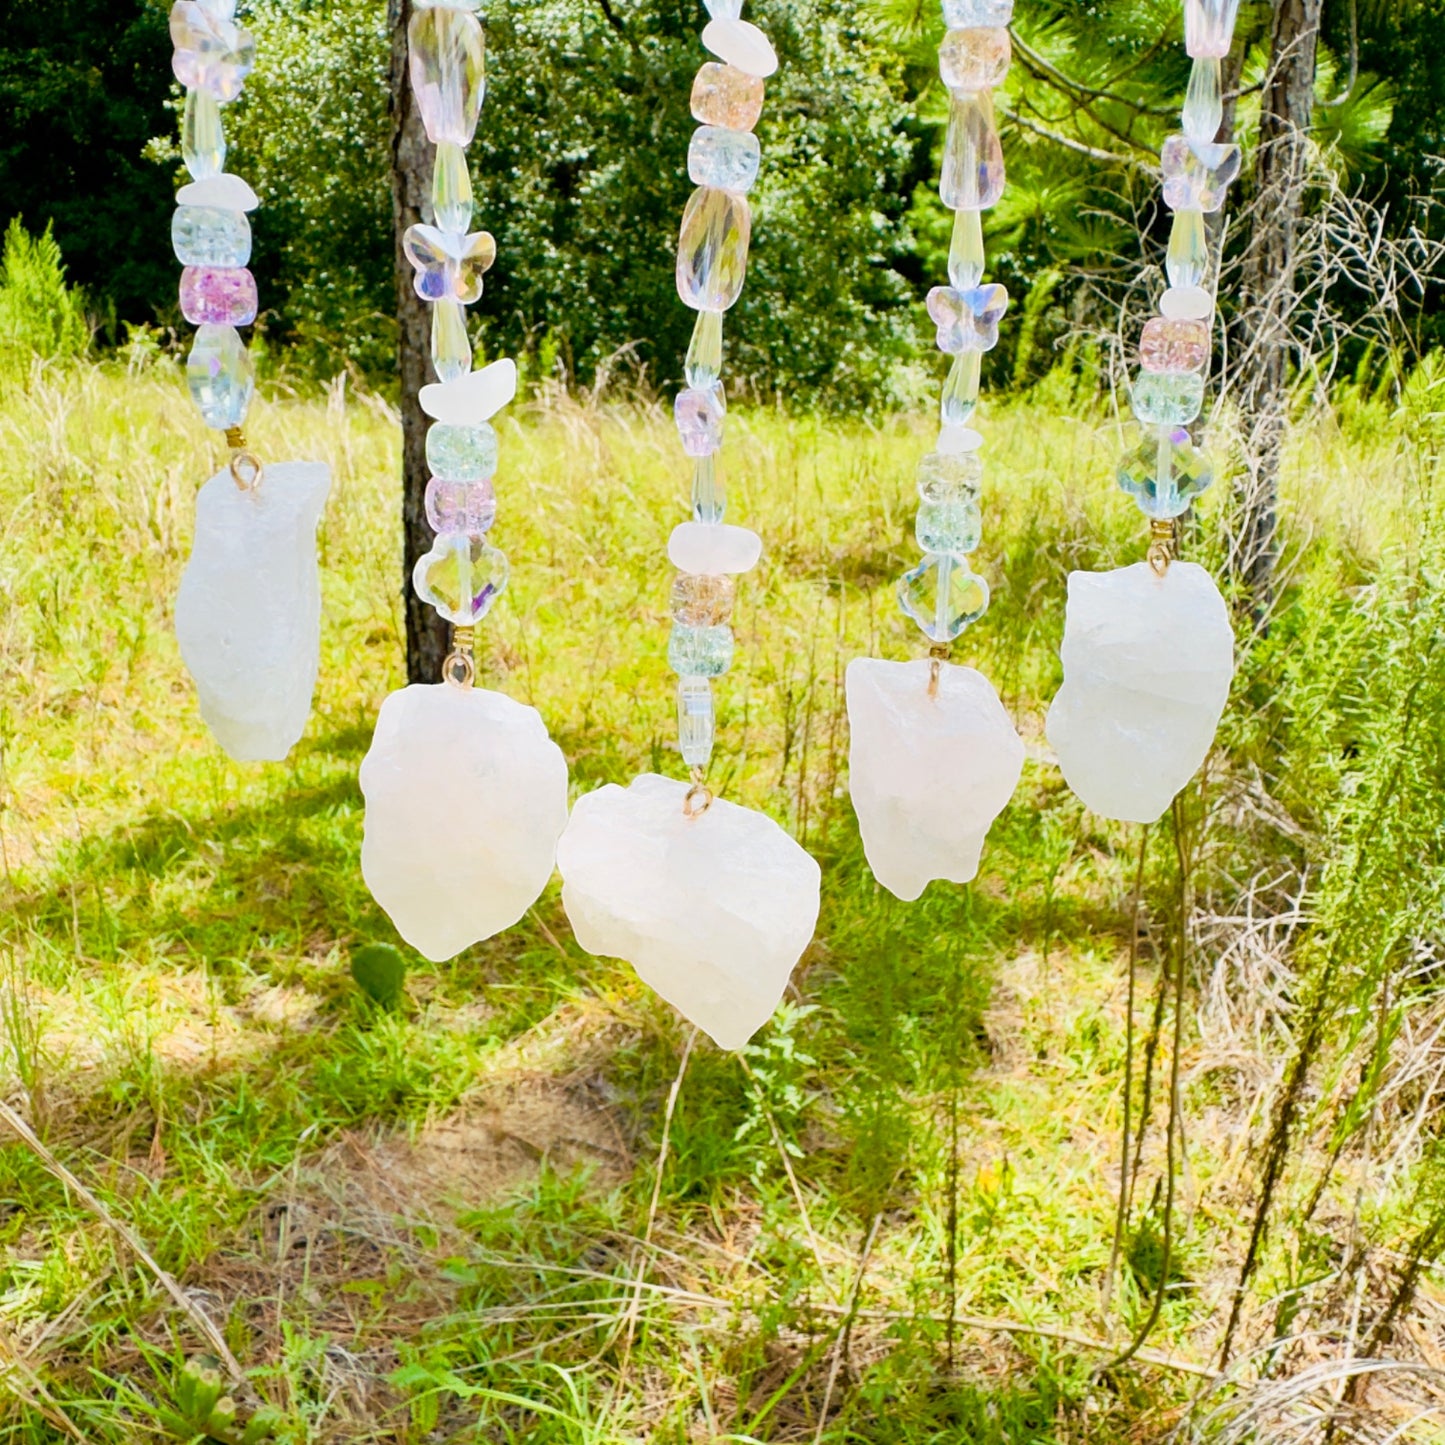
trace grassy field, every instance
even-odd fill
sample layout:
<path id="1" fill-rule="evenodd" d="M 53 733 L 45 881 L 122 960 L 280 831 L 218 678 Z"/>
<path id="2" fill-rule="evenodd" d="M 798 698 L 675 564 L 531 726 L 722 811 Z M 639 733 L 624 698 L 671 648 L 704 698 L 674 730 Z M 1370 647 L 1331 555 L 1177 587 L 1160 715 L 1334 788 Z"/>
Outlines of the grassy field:
<path id="1" fill-rule="evenodd" d="M 1302 419 L 1291 445 L 1284 510 L 1290 595 L 1268 639 L 1244 638 L 1238 691 L 1202 785 L 1150 842 L 1134 929 L 1140 833 L 1082 813 L 1043 743 L 1068 571 L 1137 559 L 1144 528 L 1109 480 L 1119 436 L 1099 412 L 1059 396 L 989 416 L 983 563 L 996 603 L 961 651 L 993 678 L 1030 746 L 1022 789 L 994 831 L 979 883 L 900 906 L 870 881 L 847 800 L 843 669 L 854 655 L 911 655 L 891 583 L 912 557 L 913 465 L 929 439 L 923 417 L 870 425 L 753 411 L 729 419 L 731 515 L 764 533 L 766 562 L 740 592 L 738 663 L 723 684 L 715 788 L 781 818 L 824 864 L 824 916 L 784 1008 L 743 1057 L 719 1054 L 615 962 L 587 958 L 572 941 L 554 884 L 519 928 L 440 967 L 410 960 L 406 1006 L 379 1011 L 351 983 L 348 955 L 393 933 L 359 879 L 359 766 L 381 698 L 401 681 L 397 420 L 385 403 L 344 389 L 259 404 L 249 430 L 263 457 L 326 457 L 336 478 L 323 532 L 324 664 L 311 729 L 285 765 L 235 766 L 206 735 L 168 623 L 197 487 L 219 459 L 171 374 L 76 367 L 39 373 L 0 399 L 0 1092 L 36 1137 L 0 1136 L 0 1440 L 617 1441 L 1126 1442 L 1196 1427 L 1202 1438 L 1305 1441 L 1333 1400 L 1335 1440 L 1439 1440 L 1439 1379 L 1399 1370 L 1368 1390 L 1347 1384 L 1348 1362 L 1369 1352 L 1445 1371 L 1445 1284 L 1420 1240 L 1436 1217 L 1445 1018 L 1428 899 L 1390 890 L 1439 876 L 1436 724 L 1434 450 L 1426 419 L 1373 403 Z M 680 513 L 686 478 L 665 413 L 549 400 L 503 423 L 497 530 L 514 582 L 478 640 L 484 681 L 538 707 L 571 763 L 576 793 L 651 768 L 679 775 L 667 668 L 665 536 Z M 1260 1155 L 1310 997 L 1306 966 L 1336 907 L 1389 942 L 1389 997 L 1335 1018 L 1299 1108 L 1300 1123 L 1235 1343 L 1236 1374 L 1214 1378 L 1260 1186 Z M 1163 1239 L 1173 958 L 1189 980 L 1179 1036 L 1180 1168 L 1170 1250 Z M 1129 1024 L 1134 1118 L 1150 1118 L 1119 1258 L 1111 1262 Z M 209 1369 L 227 1351 L 246 1375 L 207 1427 Z M 1218 569 L 1218 495 L 1210 498 L 1190 552 Z M 1162 1284 L 1158 1325 L 1130 1363 L 1103 1369 L 1145 1319 Z M 1363 853 L 1354 796 L 1391 808 Z M 1367 977 L 1371 947 L 1340 944 L 1338 976 Z M 1372 1331 L 1414 1259 L 1414 1285 L 1382 1335 Z"/>

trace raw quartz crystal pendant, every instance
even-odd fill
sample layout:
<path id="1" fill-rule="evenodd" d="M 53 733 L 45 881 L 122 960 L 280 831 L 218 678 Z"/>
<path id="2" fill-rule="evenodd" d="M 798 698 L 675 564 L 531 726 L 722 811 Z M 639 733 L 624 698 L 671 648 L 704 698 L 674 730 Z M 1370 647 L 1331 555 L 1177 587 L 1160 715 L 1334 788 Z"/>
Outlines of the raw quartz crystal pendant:
<path id="1" fill-rule="evenodd" d="M 563 903 L 580 945 L 592 954 L 623 959 L 651 987 L 724 1049 L 738 1050 L 766 1023 L 780 1002 L 793 969 L 812 938 L 819 913 L 821 874 L 816 861 L 767 815 L 717 798 L 695 815 L 686 808 L 689 784 L 646 773 L 625 789 L 611 784 L 580 799 L 558 847 L 557 862 L 564 882 Z"/>
<path id="2" fill-rule="evenodd" d="M 1046 730 L 1068 784 L 1085 805 L 1105 817 L 1137 823 L 1154 823 L 1202 764 L 1212 743 L 1232 682 L 1234 641 L 1226 604 L 1208 571 L 1195 564 L 1175 561 L 1160 575 L 1148 561 L 1106 573 L 1071 573 L 1061 656 L 1065 679 L 1048 712 Z"/>
<path id="3" fill-rule="evenodd" d="M 241 488 L 229 466 L 210 479 L 198 493 L 193 547 L 175 603 L 175 628 L 183 660 L 197 688 L 202 716 L 224 750 L 238 761 L 282 760 L 300 737 L 307 721 L 319 666 L 320 586 L 315 534 L 330 487 L 330 470 L 322 463 L 288 463 L 268 467 L 255 486 Z"/>

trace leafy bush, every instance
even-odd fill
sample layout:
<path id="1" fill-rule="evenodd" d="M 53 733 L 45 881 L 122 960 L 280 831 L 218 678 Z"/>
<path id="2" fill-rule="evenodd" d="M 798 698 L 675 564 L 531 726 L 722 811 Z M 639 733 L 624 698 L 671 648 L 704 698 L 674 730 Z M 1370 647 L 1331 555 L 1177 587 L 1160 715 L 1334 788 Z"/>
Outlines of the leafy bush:
<path id="1" fill-rule="evenodd" d="M 81 292 L 67 285 L 60 252 L 49 225 L 40 236 L 31 236 L 16 217 L 8 226 L 0 262 L 0 367 L 26 366 L 31 358 L 54 359 L 78 356 L 87 349 L 90 338 Z"/>

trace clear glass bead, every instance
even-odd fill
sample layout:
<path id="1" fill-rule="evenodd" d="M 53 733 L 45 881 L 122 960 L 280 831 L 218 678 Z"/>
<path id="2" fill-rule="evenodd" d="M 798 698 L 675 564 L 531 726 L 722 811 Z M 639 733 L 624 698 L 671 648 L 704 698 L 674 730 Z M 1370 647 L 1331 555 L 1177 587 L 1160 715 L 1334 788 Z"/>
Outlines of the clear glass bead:
<path id="1" fill-rule="evenodd" d="M 721 311 L 701 311 L 697 314 L 685 362 L 685 377 L 689 387 L 706 388 L 718 382 L 721 376 L 723 357 L 723 319 Z"/>
<path id="2" fill-rule="evenodd" d="M 706 457 L 718 451 L 721 445 L 726 408 L 724 392 L 720 382 L 704 388 L 687 388 L 678 394 L 674 407 L 675 421 L 685 453 L 694 457 Z"/>
<path id="3" fill-rule="evenodd" d="M 432 549 L 419 559 L 413 571 L 413 585 L 419 597 L 447 621 L 457 626 L 473 626 L 485 616 L 507 585 L 510 567 L 506 555 L 479 536 L 454 533 L 438 537 Z"/>
<path id="4" fill-rule="evenodd" d="M 706 7 L 711 18 L 717 20 L 736 20 L 740 18 L 743 6 L 742 0 L 705 0 Z"/>
<path id="5" fill-rule="evenodd" d="M 1221 59 L 1230 53 L 1240 0 L 1185 0 L 1185 41 L 1187 53 L 1192 57 Z"/>
<path id="6" fill-rule="evenodd" d="M 254 65 L 256 44 L 250 33 L 235 24 L 231 16 L 214 6 L 190 0 L 180 0 L 171 9 L 169 22 L 171 39 L 174 47 L 173 70 L 181 85 L 190 90 L 204 90 L 221 103 L 232 101 L 239 95 Z"/>
<path id="7" fill-rule="evenodd" d="M 433 366 L 439 381 L 444 382 L 457 380 L 471 372 L 472 350 L 467 331 L 465 306 L 455 300 L 441 300 L 432 305 L 431 351 Z"/>
<path id="8" fill-rule="evenodd" d="M 945 501 L 925 502 L 918 511 L 915 527 L 915 535 L 919 546 L 926 553 L 946 553 L 962 555 L 974 551 L 980 543 L 982 527 L 980 506 L 975 495 L 964 495 Z"/>
<path id="9" fill-rule="evenodd" d="M 952 209 L 986 209 L 993 206 L 1002 194 L 1005 182 L 1004 158 L 991 93 L 987 90 L 974 93 L 952 92 L 940 183 L 940 194 L 945 205 Z"/>
<path id="10" fill-rule="evenodd" d="M 949 29 L 939 50 L 939 69 L 944 85 L 951 91 L 977 92 L 998 86 L 1006 76 L 1011 62 L 1011 44 L 1008 29 L 1000 27 L 970 27 Z"/>
<path id="11" fill-rule="evenodd" d="M 1230 185 L 1240 175 L 1241 151 L 1237 145 L 1190 140 L 1186 135 L 1177 134 L 1167 138 L 1161 150 L 1164 201 L 1173 210 L 1196 210 L 1208 213 L 1218 212 L 1223 205 Z"/>
<path id="12" fill-rule="evenodd" d="M 252 251 L 252 233 L 248 217 L 244 212 L 204 206 L 178 206 L 174 214 L 171 235 L 176 258 L 185 266 L 242 267 L 248 264 Z"/>
<path id="13" fill-rule="evenodd" d="M 1185 136 L 1191 141 L 1198 143 L 1212 143 L 1217 135 L 1223 118 L 1221 71 L 1220 60 L 1211 58 L 1194 59 L 1183 108 L 1182 123 Z"/>
<path id="14" fill-rule="evenodd" d="M 940 422 L 946 426 L 965 426 L 976 410 L 980 386 L 982 352 L 975 350 L 963 352 L 956 357 L 945 381 L 940 404 Z"/>
<path id="15" fill-rule="evenodd" d="M 930 641 L 939 644 L 952 642 L 970 625 L 984 615 L 989 602 L 989 590 L 984 580 L 971 572 L 965 557 L 945 553 L 927 555 L 921 564 L 907 573 L 899 582 L 898 593 L 900 606 L 905 615 L 915 622 Z"/>
<path id="16" fill-rule="evenodd" d="M 980 212 L 976 210 L 961 209 L 955 212 L 948 263 L 948 272 L 951 284 L 957 291 L 971 290 L 979 285 L 984 275 L 986 259 Z"/>
<path id="17" fill-rule="evenodd" d="M 681 676 L 715 677 L 725 674 L 731 667 L 734 651 L 734 639 L 731 627 L 725 624 L 695 627 L 674 622 L 669 636 L 668 659 L 670 668 Z"/>
<path id="18" fill-rule="evenodd" d="M 1009 298 L 1006 288 L 996 283 L 990 283 L 964 291 L 948 287 L 934 287 L 927 296 L 927 308 L 937 327 L 937 345 L 942 352 L 953 355 L 969 351 L 989 351 L 997 345 L 999 323 L 1007 310 Z"/>
<path id="19" fill-rule="evenodd" d="M 249 269 L 241 267 L 186 266 L 180 279 L 180 304 L 185 319 L 193 325 L 213 324 L 237 327 L 255 322 L 258 308 L 257 284 Z"/>
<path id="20" fill-rule="evenodd" d="M 497 509 L 494 487 L 490 479 L 462 481 L 433 476 L 428 483 L 424 499 L 427 519 L 434 532 L 443 535 L 482 536 L 494 525 Z"/>
<path id="21" fill-rule="evenodd" d="M 1208 270 L 1209 257 L 1208 236 L 1203 213 L 1197 210 L 1176 210 L 1173 215 L 1166 259 L 1166 273 L 1171 287 L 1194 287 L 1202 285 Z"/>
<path id="22" fill-rule="evenodd" d="M 429 428 L 426 438 L 426 456 L 433 476 L 459 482 L 478 481 L 495 475 L 498 458 L 498 438 L 495 429 L 487 423 L 471 426 L 457 425 L 435 422 Z"/>
<path id="23" fill-rule="evenodd" d="M 1204 452 L 1194 445 L 1187 430 L 1182 427 L 1161 426 L 1146 430 L 1139 444 L 1127 452 L 1120 463 L 1117 476 L 1120 487 L 1131 496 L 1144 514 L 1153 520 L 1169 520 L 1186 512 L 1194 499 L 1213 482 L 1213 468 Z"/>
<path id="24" fill-rule="evenodd" d="M 730 622 L 735 599 L 735 583 L 731 577 L 680 573 L 674 579 L 671 594 L 671 611 L 673 620 L 684 626 L 698 628 L 719 626 Z"/>
<path id="25" fill-rule="evenodd" d="M 437 7 L 414 12 L 408 30 L 411 83 L 427 134 L 434 143 L 449 141 L 464 147 L 473 139 L 485 92 L 485 46 L 481 24 L 475 15 L 462 10 Z"/>
<path id="26" fill-rule="evenodd" d="M 707 62 L 697 72 L 691 95 L 691 112 L 699 123 L 741 132 L 752 130 L 760 116 L 765 94 L 764 81 L 731 65 L 719 62 Z"/>
<path id="27" fill-rule="evenodd" d="M 719 523 L 723 521 L 726 509 L 726 493 L 718 455 L 714 453 L 695 457 L 691 499 L 693 520 L 703 523 Z"/>
<path id="28" fill-rule="evenodd" d="M 1194 420 L 1202 410 L 1205 388 L 1205 377 L 1200 373 L 1158 373 L 1145 370 L 1136 375 L 1131 390 L 1131 407 L 1136 420 L 1146 425 L 1183 426 Z"/>
<path id="29" fill-rule="evenodd" d="M 1201 372 L 1209 365 L 1209 324 L 1202 320 L 1173 320 L 1157 316 L 1146 323 L 1141 334 L 1139 349 L 1140 360 L 1145 370 L 1158 373 Z"/>
<path id="30" fill-rule="evenodd" d="M 761 155 L 759 143 L 755 134 L 712 126 L 701 126 L 695 131 L 689 146 L 688 169 L 690 178 L 695 185 L 715 187 L 745 194 L 751 189 L 759 173 Z"/>
<path id="31" fill-rule="evenodd" d="M 978 496 L 983 472 L 982 460 L 976 452 L 952 452 L 936 451 L 923 456 L 915 474 L 920 497 L 925 504 L 948 504 Z"/>
<path id="32" fill-rule="evenodd" d="M 222 174 L 225 169 L 227 150 L 220 107 L 214 96 L 203 90 L 192 90 L 187 93 L 183 117 L 182 132 L 183 160 L 190 175 L 198 181 Z"/>
<path id="33" fill-rule="evenodd" d="M 403 235 L 403 251 L 415 271 L 414 286 L 419 296 L 430 302 L 449 298 L 472 306 L 482 297 L 485 274 L 494 263 L 497 252 L 494 238 L 486 231 L 469 234 L 450 233 L 429 225 L 417 224 L 409 227 Z"/>
<path id="34" fill-rule="evenodd" d="M 942 6 L 944 22 L 948 28 L 985 27 L 1000 27 L 1009 25 L 1013 15 L 1015 0 L 943 0 Z"/>
<path id="35" fill-rule="evenodd" d="M 453 142 L 443 141 L 437 144 L 433 173 L 431 198 L 434 222 L 438 229 L 452 234 L 464 234 L 469 232 L 474 212 L 474 196 L 467 160 L 463 147 Z"/>
<path id="36" fill-rule="evenodd" d="M 711 680 L 704 676 L 681 676 L 678 683 L 677 701 L 679 744 L 684 763 L 692 767 L 705 767 L 710 760 L 713 749 L 715 729 L 715 714 Z"/>
<path id="37" fill-rule="evenodd" d="M 745 278 L 751 230 L 751 212 L 746 198 L 729 191 L 702 186 L 694 192 L 685 209 L 679 238 L 676 268 L 676 287 L 683 302 L 694 310 L 721 312 L 731 308 L 741 291 Z"/>
<path id="38" fill-rule="evenodd" d="M 220 431 L 241 426 L 245 420 L 255 389 L 254 365 L 244 342 L 233 325 L 203 324 L 197 330 L 187 364 L 187 383 L 193 401 L 207 426 Z"/>

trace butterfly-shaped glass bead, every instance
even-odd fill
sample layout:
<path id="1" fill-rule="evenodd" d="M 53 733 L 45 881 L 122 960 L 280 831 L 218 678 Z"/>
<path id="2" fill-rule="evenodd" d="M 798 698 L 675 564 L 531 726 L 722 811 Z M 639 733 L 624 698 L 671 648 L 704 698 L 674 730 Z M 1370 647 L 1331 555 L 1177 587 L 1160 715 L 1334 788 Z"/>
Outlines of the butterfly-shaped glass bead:
<path id="1" fill-rule="evenodd" d="M 483 291 L 483 276 L 496 259 L 496 244 L 491 234 L 484 231 L 465 235 L 445 232 L 433 226 L 418 224 L 408 228 L 403 239 L 405 254 L 415 269 L 414 285 L 418 295 L 428 301 L 454 300 L 470 306 L 480 299 Z"/>
<path id="2" fill-rule="evenodd" d="M 1165 203 L 1174 211 L 1217 212 L 1223 205 L 1230 185 L 1240 173 L 1241 153 L 1238 145 L 1193 142 L 1184 134 L 1174 134 L 1165 141 L 1161 153 Z"/>
<path id="3" fill-rule="evenodd" d="M 188 89 L 205 91 L 222 104 L 238 97 L 254 65 L 256 43 L 248 31 L 236 25 L 231 17 L 234 8 L 192 0 L 179 0 L 171 9 L 169 24 L 174 47 L 173 70 L 178 80 Z"/>
<path id="4" fill-rule="evenodd" d="M 945 353 L 955 355 L 972 351 L 982 352 L 993 349 L 997 345 L 999 324 L 1008 307 L 1009 298 L 1005 287 L 993 282 L 963 291 L 948 287 L 934 287 L 927 297 L 928 312 L 937 326 L 937 346 Z"/>

